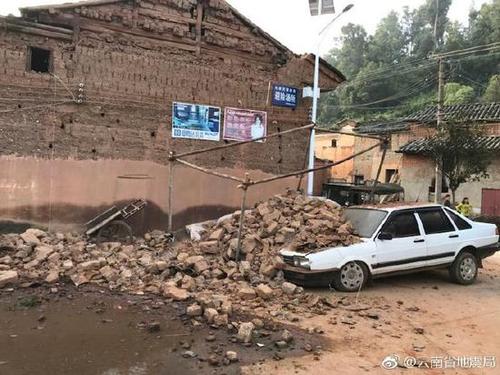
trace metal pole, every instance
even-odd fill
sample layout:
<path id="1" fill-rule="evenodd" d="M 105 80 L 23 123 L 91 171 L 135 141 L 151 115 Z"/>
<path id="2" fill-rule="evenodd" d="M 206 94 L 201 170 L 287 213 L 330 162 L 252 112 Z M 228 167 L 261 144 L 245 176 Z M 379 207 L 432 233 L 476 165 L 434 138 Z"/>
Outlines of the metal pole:
<path id="1" fill-rule="evenodd" d="M 443 60 L 441 57 L 438 61 L 439 67 L 439 77 L 438 92 L 437 115 L 437 128 L 439 133 L 443 128 L 443 112 L 444 90 L 444 67 Z M 441 160 L 438 160 L 436 164 L 435 173 L 435 192 L 434 203 L 441 203 L 442 183 L 442 179 Z"/>
<path id="2" fill-rule="evenodd" d="M 173 222 L 173 199 L 174 177 L 174 169 L 175 157 L 174 152 L 170 152 L 169 155 L 169 176 L 168 199 L 168 232 L 172 234 Z"/>
<path id="3" fill-rule="evenodd" d="M 317 113 L 319 90 L 319 81 L 320 47 L 320 43 L 318 43 L 315 59 L 314 76 L 313 100 L 312 115 L 312 121 L 315 125 L 317 121 Z M 314 168 L 315 158 L 315 129 L 313 128 L 311 132 L 309 148 L 309 158 L 308 169 L 312 170 Z M 314 188 L 314 172 L 312 171 L 308 173 L 307 188 L 307 195 L 312 197 Z"/>
<path id="4" fill-rule="evenodd" d="M 335 17 L 319 32 L 318 37 L 317 48 L 315 58 L 314 75 L 313 98 L 312 121 L 316 126 L 317 118 L 318 102 L 320 91 L 319 83 L 320 61 L 320 47 L 326 32 L 334 23 L 339 17 L 354 7 L 350 4 L 344 8 L 340 14 Z M 315 147 L 315 131 L 313 127 L 311 134 L 309 149 L 309 158 L 308 169 L 312 171 L 308 173 L 307 195 L 311 196 L 313 195 L 314 183 L 314 177 Z M 322 0 L 318 0 L 318 16 L 322 16 Z"/>
<path id="5" fill-rule="evenodd" d="M 244 227 L 244 219 L 246 206 L 246 199 L 250 181 L 249 175 L 247 172 L 245 175 L 245 183 L 244 183 L 238 187 L 243 189 L 242 201 L 241 202 L 240 217 L 238 233 L 237 242 L 237 246 L 236 250 L 235 259 L 238 262 L 240 258 L 241 248 L 242 234 Z"/>

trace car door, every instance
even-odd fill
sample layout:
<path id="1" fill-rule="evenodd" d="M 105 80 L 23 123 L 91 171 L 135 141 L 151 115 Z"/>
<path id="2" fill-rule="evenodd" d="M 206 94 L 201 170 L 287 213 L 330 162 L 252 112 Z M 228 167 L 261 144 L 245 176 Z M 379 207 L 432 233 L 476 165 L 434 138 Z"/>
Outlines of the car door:
<path id="1" fill-rule="evenodd" d="M 427 249 L 428 266 L 450 263 L 454 261 L 455 256 L 460 249 L 460 234 L 444 212 L 442 208 L 436 207 L 437 208 L 422 209 L 418 211 L 418 215 L 421 221 L 424 230 Z"/>
<path id="2" fill-rule="evenodd" d="M 393 272 L 425 266 L 426 262 L 427 248 L 415 213 L 412 209 L 411 211 L 393 212 L 382 227 L 379 234 L 375 239 L 376 246 L 376 250 L 372 257 L 372 270 L 373 274 L 377 274 Z M 389 239 L 381 239 L 380 237 L 391 238 Z M 381 237 L 380 233 L 384 233 Z"/>

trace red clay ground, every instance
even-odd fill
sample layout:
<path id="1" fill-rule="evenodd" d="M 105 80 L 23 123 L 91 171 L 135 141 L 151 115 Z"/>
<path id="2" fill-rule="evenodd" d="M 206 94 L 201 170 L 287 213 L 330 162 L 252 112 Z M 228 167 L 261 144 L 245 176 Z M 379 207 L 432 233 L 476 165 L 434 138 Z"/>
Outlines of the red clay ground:
<path id="1" fill-rule="evenodd" d="M 313 319 L 302 319 L 298 324 L 304 328 L 319 326 L 325 330 L 325 336 L 334 341 L 331 349 L 325 349 L 319 358 L 311 355 L 299 358 L 288 358 L 278 363 L 269 361 L 263 365 L 246 367 L 243 374 L 302 374 L 329 375 L 333 373 L 344 374 L 415 374 L 424 375 L 447 374 L 500 374 L 500 287 L 500 253 L 485 261 L 476 284 L 465 287 L 450 283 L 446 271 L 435 271 L 378 280 L 361 292 L 358 303 L 361 308 L 363 304 L 378 306 L 369 310 L 371 317 L 362 317 L 367 311 L 351 312 L 340 306 L 327 314 Z M 474 368 L 462 369 L 452 368 L 414 369 L 400 368 L 386 370 L 381 367 L 382 359 L 391 354 L 396 354 L 400 357 L 412 356 L 432 364 L 431 357 L 474 356 L 496 356 L 497 368 Z M 317 294 L 341 296 L 343 294 L 322 290 Z M 349 300 L 357 298 L 348 295 Z M 435 368 L 442 364 L 437 362 Z"/>

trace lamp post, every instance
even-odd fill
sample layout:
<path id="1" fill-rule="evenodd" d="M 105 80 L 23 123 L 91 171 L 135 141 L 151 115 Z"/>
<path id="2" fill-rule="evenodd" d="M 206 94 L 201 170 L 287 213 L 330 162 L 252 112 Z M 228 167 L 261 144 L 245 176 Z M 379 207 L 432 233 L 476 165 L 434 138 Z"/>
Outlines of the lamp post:
<path id="1" fill-rule="evenodd" d="M 320 90 L 319 87 L 319 78 L 320 56 L 320 48 L 325 34 L 335 21 L 345 13 L 352 9 L 355 5 L 349 4 L 321 30 L 318 36 L 319 38 L 315 57 L 314 76 L 313 101 L 312 116 L 312 121 L 315 125 L 317 120 L 318 99 Z M 308 169 L 313 169 L 315 160 L 315 130 L 312 128 L 309 149 L 309 158 Z M 314 172 L 309 172 L 308 175 L 307 193 L 310 197 L 313 195 L 314 181 Z M 321 5 L 319 10 L 321 13 Z"/>

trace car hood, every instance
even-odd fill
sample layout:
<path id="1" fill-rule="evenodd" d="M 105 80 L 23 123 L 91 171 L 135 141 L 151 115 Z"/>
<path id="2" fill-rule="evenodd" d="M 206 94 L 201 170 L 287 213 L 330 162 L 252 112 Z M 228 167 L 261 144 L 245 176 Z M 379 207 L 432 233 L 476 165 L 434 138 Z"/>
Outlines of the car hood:
<path id="1" fill-rule="evenodd" d="M 340 253 L 338 254 L 344 256 L 347 254 L 351 254 L 354 252 L 365 250 L 366 248 L 370 247 L 371 243 L 370 239 L 362 238 L 360 243 L 355 244 L 348 246 L 341 246 L 324 248 L 319 250 L 312 251 L 308 253 L 304 253 L 288 250 L 290 249 L 282 249 L 280 252 L 281 255 L 286 256 L 300 256 L 310 258 L 314 257 L 314 256 L 322 254 L 326 252 L 333 252 Z"/>

